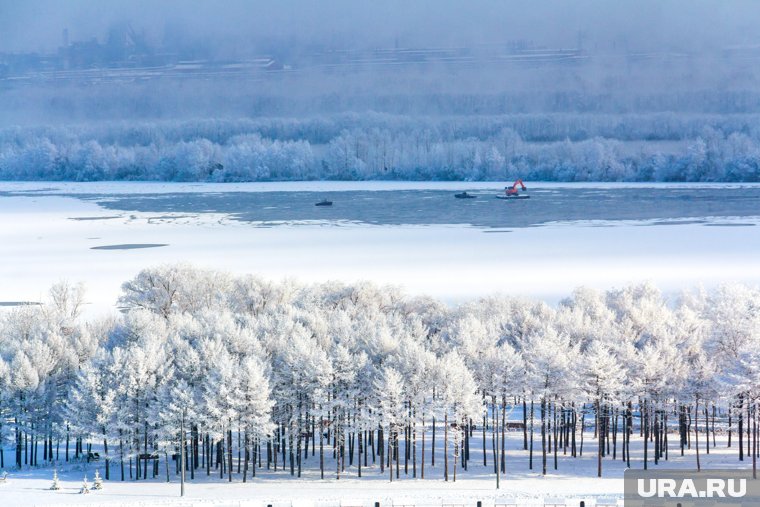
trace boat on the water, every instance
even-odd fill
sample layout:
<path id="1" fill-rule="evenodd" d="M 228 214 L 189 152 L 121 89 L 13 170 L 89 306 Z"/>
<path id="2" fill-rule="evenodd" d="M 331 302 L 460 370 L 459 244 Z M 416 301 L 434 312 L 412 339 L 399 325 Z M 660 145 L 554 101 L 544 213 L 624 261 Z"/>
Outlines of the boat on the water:
<path id="1" fill-rule="evenodd" d="M 321 201 L 320 201 L 315 204 L 315 206 L 332 206 L 333 204 L 333 202 L 329 200 L 325 199 Z"/>
<path id="2" fill-rule="evenodd" d="M 528 199 L 531 197 L 528 195 L 497 195 L 495 196 L 497 199 L 508 200 Z"/>
<path id="3" fill-rule="evenodd" d="M 467 193 L 469 192 L 464 191 L 465 192 L 458 193 L 454 195 L 455 198 L 460 199 L 470 199 L 475 198 L 478 196 Z"/>

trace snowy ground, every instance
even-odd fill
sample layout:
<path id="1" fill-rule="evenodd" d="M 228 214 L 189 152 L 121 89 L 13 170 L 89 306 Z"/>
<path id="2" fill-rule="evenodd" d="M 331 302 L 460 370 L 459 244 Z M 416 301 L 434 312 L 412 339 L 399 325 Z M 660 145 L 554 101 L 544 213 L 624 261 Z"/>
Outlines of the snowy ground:
<path id="1" fill-rule="evenodd" d="M 444 482 L 442 456 L 439 448 L 435 467 L 426 466 L 426 479 L 411 479 L 411 464 L 407 477 L 401 463 L 401 480 L 388 481 L 387 471 L 381 475 L 378 467 L 365 469 L 363 479 L 357 479 L 355 467 L 339 480 L 334 479 L 331 460 L 327 460 L 327 479 L 320 481 L 316 458 L 310 456 L 305 465 L 308 469 L 301 479 L 291 478 L 287 471 L 270 472 L 259 471 L 256 478 L 244 484 L 239 475 L 233 474 L 233 484 L 213 473 L 207 478 L 203 472 L 186 485 L 186 498 L 179 499 L 180 485 L 172 470 L 171 483 L 165 482 L 163 461 L 160 466 L 160 477 L 154 480 L 119 482 L 118 466 L 112 467 L 113 481 L 106 482 L 104 490 L 81 496 L 79 492 L 85 473 L 91 485 L 94 472 L 98 466 L 102 476 L 102 464 L 65 465 L 60 473 L 62 490 L 55 492 L 49 490 L 53 468 L 47 467 L 10 474 L 7 484 L 0 486 L 0 505 L 24 507 L 80 504 L 93 505 L 208 505 L 241 506 L 292 505 L 297 507 L 369 506 L 378 500 L 382 506 L 399 505 L 464 505 L 474 507 L 478 499 L 487 507 L 503 502 L 535 507 L 559 498 L 575 506 L 583 499 L 589 507 L 595 507 L 596 501 L 622 500 L 624 463 L 605 457 L 603 479 L 596 478 L 596 448 L 592 433 L 585 434 L 584 455 L 574 459 L 559 452 L 558 471 L 553 470 L 553 457 L 549 456 L 547 477 L 540 476 L 540 435 L 535 443 L 534 472 L 528 469 L 528 452 L 521 449 L 522 433 L 511 433 L 507 441 L 507 472 L 502 478 L 500 490 L 496 490 L 492 468 L 483 467 L 481 448 L 476 434 L 472 442 L 470 469 L 466 473 L 458 469 L 458 482 Z M 749 459 L 740 464 L 737 458 L 736 440 L 732 449 L 726 448 L 726 440 L 718 435 L 717 444 L 707 455 L 702 441 L 700 452 L 703 470 L 751 467 Z M 669 460 L 656 466 L 650 461 L 650 469 L 695 469 L 695 451 L 688 450 L 683 458 L 674 444 L 678 437 L 672 434 Z M 643 446 L 635 434 L 632 441 L 632 468 L 642 469 Z M 7 457 L 12 449 L 6 449 Z"/>
<path id="2" fill-rule="evenodd" d="M 676 291 L 702 283 L 710 287 L 725 281 L 760 282 L 760 266 L 755 259 L 760 248 L 760 227 L 753 227 L 760 219 L 748 216 L 677 220 L 663 226 L 641 227 L 657 221 L 645 220 L 552 223 L 538 227 L 500 229 L 449 225 L 380 226 L 340 221 L 285 222 L 267 227 L 238 220 L 232 215 L 204 212 L 142 212 L 104 209 L 95 202 L 66 195 L 109 192 L 126 194 L 279 190 L 430 188 L 453 190 L 463 187 L 461 183 L 347 183 L 318 182 L 234 185 L 150 183 L 105 184 L 0 183 L 0 306 L 22 301 L 39 301 L 52 283 L 62 279 L 86 282 L 92 314 L 112 310 L 121 283 L 144 267 L 164 262 L 181 261 L 237 272 L 255 272 L 271 277 L 294 277 L 306 281 L 367 279 L 404 286 L 411 293 L 427 293 L 452 302 L 496 292 L 542 297 L 554 302 L 580 285 L 608 288 L 649 279 L 666 291 Z M 494 184 L 467 184 L 467 188 L 493 188 Z M 26 191 L 25 196 L 11 195 L 7 191 Z M 556 184 L 541 184 L 532 188 L 550 188 Z"/>

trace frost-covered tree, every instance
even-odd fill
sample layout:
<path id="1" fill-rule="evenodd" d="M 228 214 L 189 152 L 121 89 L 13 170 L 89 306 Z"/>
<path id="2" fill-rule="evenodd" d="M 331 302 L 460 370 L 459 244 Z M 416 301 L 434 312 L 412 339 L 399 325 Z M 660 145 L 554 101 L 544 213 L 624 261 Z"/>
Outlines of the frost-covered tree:
<path id="1" fill-rule="evenodd" d="M 456 481 L 456 471 L 457 461 L 462 450 L 463 439 L 469 427 L 470 418 L 476 417 L 482 413 L 482 399 L 477 393 L 477 386 L 473 377 L 459 353 L 455 350 L 442 357 L 440 363 L 440 378 L 442 383 L 439 401 L 444 418 L 444 478 L 448 482 L 449 474 L 449 446 L 450 436 L 453 443 L 453 480 Z"/>
<path id="2" fill-rule="evenodd" d="M 404 387 L 404 381 L 400 373 L 391 367 L 385 367 L 380 372 L 374 386 L 378 413 L 380 425 L 384 430 L 387 442 L 387 451 L 380 456 L 385 456 L 389 473 L 389 480 L 393 481 L 393 462 L 395 461 L 397 478 L 399 474 L 399 432 L 406 416 Z"/>
<path id="3" fill-rule="evenodd" d="M 701 468 L 701 454 L 713 452 L 723 416 L 729 440 L 739 434 L 739 459 L 754 455 L 760 387 L 757 352 L 760 333 L 760 299 L 756 288 L 730 284 L 708 292 L 700 288 L 669 299 L 648 283 L 607 291 L 579 289 L 556 306 L 515 297 L 490 297 L 448 307 L 428 297 L 408 297 L 395 288 L 363 283 L 301 284 L 171 265 L 146 269 L 124 285 L 125 314 L 85 322 L 80 315 L 82 292 L 76 285 L 58 284 L 44 304 L 6 310 L 0 317 L 0 440 L 0 467 L 7 461 L 21 467 L 104 458 L 106 479 L 118 465 L 121 480 L 172 479 L 184 468 L 193 480 L 201 471 L 225 481 L 248 480 L 259 473 L 300 475 L 304 469 L 333 469 L 337 477 L 388 474 L 391 480 L 428 475 L 437 455 L 445 479 L 465 473 L 480 460 L 499 477 L 506 469 L 506 452 L 523 451 L 532 470 L 535 424 L 538 419 L 544 473 L 552 451 L 556 470 L 560 453 L 572 461 L 583 456 L 584 441 L 595 439 L 600 476 L 604 457 L 621 458 L 631 467 L 631 441 L 639 440 L 644 449 L 644 468 L 668 459 L 675 438 Z M 508 436 L 509 429 L 523 427 L 522 443 Z M 470 453 L 473 442 L 482 443 L 482 453 Z"/>

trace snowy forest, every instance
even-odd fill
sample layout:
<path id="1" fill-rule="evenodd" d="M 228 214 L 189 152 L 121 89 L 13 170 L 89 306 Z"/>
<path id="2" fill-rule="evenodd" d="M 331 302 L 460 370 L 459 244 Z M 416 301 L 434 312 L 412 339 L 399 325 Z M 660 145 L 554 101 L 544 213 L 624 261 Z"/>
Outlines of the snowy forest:
<path id="1" fill-rule="evenodd" d="M 545 113 L 480 116 L 411 116 L 380 113 L 319 115 L 311 118 L 261 118 L 255 119 L 138 121 L 39 127 L 8 127 L 0 130 L 0 179 L 85 181 L 108 180 L 209 181 L 220 182 L 311 180 L 443 180 L 494 181 L 517 178 L 548 181 L 709 181 L 760 182 L 760 133 L 757 114 L 725 115 L 666 113 L 610 114 Z"/>
<path id="2" fill-rule="evenodd" d="M 88 320 L 80 316 L 86 300 L 83 287 L 63 282 L 52 287 L 47 302 L 5 310 L 0 321 L 0 468 L 25 468 L 100 458 L 107 480 L 177 479 L 179 456 L 185 455 L 190 480 L 211 474 L 223 481 L 248 481 L 264 470 L 299 477 L 306 466 L 326 477 L 383 475 L 392 481 L 408 477 L 453 480 L 467 476 L 471 462 L 493 467 L 494 475 L 505 466 L 505 434 L 518 432 L 520 446 L 537 474 L 569 466 L 585 452 L 593 454 L 601 477 L 605 461 L 621 460 L 633 468 L 651 468 L 674 453 L 691 455 L 698 469 L 701 455 L 720 445 L 734 446 L 736 461 L 756 460 L 758 405 L 760 398 L 760 290 L 742 285 L 726 285 L 713 290 L 692 289 L 668 298 L 648 283 L 604 291 L 580 288 L 557 305 L 511 296 L 493 296 L 450 306 L 429 297 L 407 295 L 392 287 L 332 282 L 308 285 L 291 280 L 274 281 L 179 265 L 167 265 L 144 270 L 122 285 L 121 314 Z M 631 442 L 643 446 L 643 458 L 631 458 Z"/>

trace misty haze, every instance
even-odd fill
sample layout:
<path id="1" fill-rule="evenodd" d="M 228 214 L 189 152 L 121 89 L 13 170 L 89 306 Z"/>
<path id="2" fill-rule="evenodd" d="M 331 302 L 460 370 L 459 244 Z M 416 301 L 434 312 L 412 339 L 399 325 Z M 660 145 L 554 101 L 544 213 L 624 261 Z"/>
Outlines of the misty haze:
<path id="1" fill-rule="evenodd" d="M 106 10 L 99 1 L 22 2 L 0 1 L 0 179 L 242 181 L 325 179 L 499 180 L 516 178 L 570 181 L 758 181 L 760 104 L 760 5 L 750 1 L 580 2 L 441 1 L 391 2 L 229 1 L 109 2 Z"/>

